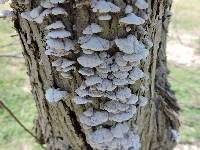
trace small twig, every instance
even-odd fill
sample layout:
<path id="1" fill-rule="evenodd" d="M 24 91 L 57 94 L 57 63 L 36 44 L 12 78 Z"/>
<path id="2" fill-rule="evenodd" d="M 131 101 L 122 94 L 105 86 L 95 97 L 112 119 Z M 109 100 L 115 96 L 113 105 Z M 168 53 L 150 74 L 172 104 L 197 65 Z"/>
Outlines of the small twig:
<path id="1" fill-rule="evenodd" d="M 14 114 L 3 102 L 3 101 L 0 100 L 0 106 L 4 108 L 16 122 L 27 132 L 33 137 L 34 137 L 37 142 L 40 143 L 37 141 L 39 141 L 35 135 L 28 129 L 23 125 L 23 124 Z M 44 148 L 43 145 L 40 144 L 42 148 Z"/>
<path id="2" fill-rule="evenodd" d="M 20 54 L 22 53 L 15 53 L 13 54 L 0 54 L 0 57 L 11 57 L 18 58 L 22 58 L 24 57 Z"/>

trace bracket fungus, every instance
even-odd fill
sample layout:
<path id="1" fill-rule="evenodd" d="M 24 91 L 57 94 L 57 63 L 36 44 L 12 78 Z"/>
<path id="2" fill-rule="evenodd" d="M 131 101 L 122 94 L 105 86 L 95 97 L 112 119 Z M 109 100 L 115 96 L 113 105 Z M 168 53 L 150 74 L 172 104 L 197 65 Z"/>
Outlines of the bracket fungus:
<path id="1" fill-rule="evenodd" d="M 127 5 L 125 9 L 125 13 L 128 14 L 132 13 L 133 11 L 133 7 L 131 5 Z"/>
<path id="2" fill-rule="evenodd" d="M 58 89 L 50 88 L 46 90 L 45 96 L 48 102 L 57 102 L 69 94 L 68 93 L 67 91 L 62 91 Z"/>
<path id="3" fill-rule="evenodd" d="M 110 41 L 107 40 L 97 36 L 90 36 L 92 37 L 88 38 L 89 39 L 81 44 L 83 45 L 79 46 L 84 49 L 87 49 L 95 51 L 101 51 L 108 50 L 110 47 Z"/>
<path id="4" fill-rule="evenodd" d="M 66 38 L 71 36 L 71 33 L 69 31 L 63 30 L 55 30 L 48 32 L 48 33 L 46 37 L 47 39 L 54 38 Z"/>
<path id="5" fill-rule="evenodd" d="M 85 67 L 87 67 L 92 68 L 97 66 L 101 64 L 102 63 L 103 63 L 100 59 L 98 55 L 96 54 L 86 55 L 88 54 L 84 54 L 77 59 L 78 63 Z"/>
<path id="6" fill-rule="evenodd" d="M 135 115 L 137 110 L 136 106 L 132 105 L 130 105 L 129 109 L 123 112 L 117 113 L 118 114 L 109 113 L 109 120 L 118 122 L 122 122 L 126 121 L 130 119 L 134 116 L 134 113 Z"/>
<path id="7" fill-rule="evenodd" d="M 73 100 L 75 103 L 76 104 L 83 104 L 92 103 L 92 100 L 86 98 L 78 97 L 80 96 L 75 96 L 73 99 Z"/>
<path id="8" fill-rule="evenodd" d="M 139 8 L 140 9 L 147 9 L 148 7 L 148 3 L 144 0 L 137 0 L 135 4 L 135 6 Z"/>
<path id="9" fill-rule="evenodd" d="M 91 68 L 84 67 L 84 68 L 79 69 L 79 71 L 78 72 L 82 75 L 86 76 L 90 76 L 94 75 L 94 70 Z"/>
<path id="10" fill-rule="evenodd" d="M 57 21 L 47 26 L 46 29 L 50 30 L 63 29 L 65 28 L 65 26 L 62 21 Z"/>
<path id="11" fill-rule="evenodd" d="M 92 114 L 90 116 L 85 114 L 86 113 L 81 114 L 80 118 L 80 122 L 88 126 L 95 126 L 99 125 L 108 121 L 108 112 L 104 111 L 98 111 L 94 110 Z"/>
<path id="12" fill-rule="evenodd" d="M 112 18 L 109 14 L 106 14 L 98 16 L 98 19 L 102 21 L 105 21 L 113 19 Z"/>
<path id="13" fill-rule="evenodd" d="M 98 33 L 102 31 L 102 27 L 101 27 L 97 24 L 96 23 L 92 23 L 92 24 L 88 26 L 83 30 L 83 34 L 87 34 L 91 35 L 95 33 Z"/>
<path id="14" fill-rule="evenodd" d="M 125 38 L 115 39 L 115 44 L 116 42 L 117 47 L 119 47 L 120 51 L 125 52 L 123 53 L 130 54 L 137 53 L 144 49 L 145 47 L 143 43 L 139 42 L 135 36 L 131 34 L 129 35 Z"/>
<path id="15" fill-rule="evenodd" d="M 106 13 L 113 12 L 111 13 L 116 13 L 120 12 L 120 7 L 119 7 L 114 4 L 110 2 L 108 2 L 104 0 L 92 0 L 91 5 L 93 12 Z"/>
<path id="16" fill-rule="evenodd" d="M 129 14 L 125 17 L 122 18 L 118 21 L 122 24 L 129 25 L 140 25 L 145 23 L 145 20 L 144 19 L 140 17 L 135 15 L 134 13 L 131 13 Z"/>

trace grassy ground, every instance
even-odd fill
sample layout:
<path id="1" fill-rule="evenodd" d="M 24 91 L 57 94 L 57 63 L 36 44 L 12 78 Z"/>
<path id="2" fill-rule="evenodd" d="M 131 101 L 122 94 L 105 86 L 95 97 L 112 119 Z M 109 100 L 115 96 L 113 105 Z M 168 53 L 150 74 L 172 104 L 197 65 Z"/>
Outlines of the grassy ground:
<path id="1" fill-rule="evenodd" d="M 180 131 L 182 137 L 181 142 L 200 142 L 200 121 L 199 123 L 200 117 L 200 82 L 200 66 L 178 66 L 171 62 L 169 63 L 170 73 L 170 80 L 172 87 L 176 92 L 177 97 L 182 108 L 180 113 L 183 124 Z M 0 99 L 4 101 L 5 103 L 16 115 L 31 131 L 33 127 L 33 120 L 36 115 L 36 111 L 35 106 L 30 90 L 28 79 L 26 75 L 26 71 L 23 59 L 0 58 Z M 33 138 L 24 131 L 4 110 L 0 108 L 0 150 L 32 150 L 30 149 L 37 150 L 41 147 L 35 143 Z M 198 34 L 197 29 L 200 29 L 200 6 L 200 0 L 190 0 L 190 2 L 183 0 L 175 0 L 173 10 L 174 8 L 174 17 L 172 21 L 171 30 L 175 27 L 182 32 L 188 32 L 192 34 Z M 12 24 L 7 20 L 0 20 L 0 53 L 15 52 L 20 52 L 21 49 L 18 41 L 16 37 L 10 37 L 11 34 L 16 34 L 12 28 Z M 17 41 L 14 45 L 7 47 L 1 47 L 10 43 L 12 41 Z"/>

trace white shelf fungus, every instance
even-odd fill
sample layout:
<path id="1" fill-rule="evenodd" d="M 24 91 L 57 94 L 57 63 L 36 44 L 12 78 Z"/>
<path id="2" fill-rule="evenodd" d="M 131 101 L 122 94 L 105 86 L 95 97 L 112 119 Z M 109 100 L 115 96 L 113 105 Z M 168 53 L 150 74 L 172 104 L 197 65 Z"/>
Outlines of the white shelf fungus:
<path id="1" fill-rule="evenodd" d="M 105 108 L 103 109 L 111 113 L 115 114 L 125 111 L 129 109 L 129 105 L 128 104 L 124 104 L 116 101 L 109 101 L 105 103 L 103 108 Z"/>
<path id="2" fill-rule="evenodd" d="M 123 58 L 123 53 L 117 52 L 115 55 L 115 61 L 117 64 L 118 65 L 123 67 L 127 65 L 127 60 L 126 62 Z"/>
<path id="3" fill-rule="evenodd" d="M 125 13 L 128 14 L 133 12 L 133 7 L 131 5 L 127 5 L 125 9 Z"/>
<path id="4" fill-rule="evenodd" d="M 137 110 L 136 106 L 132 105 L 131 105 L 129 109 L 126 111 L 115 114 L 111 113 L 109 113 L 109 120 L 118 122 L 122 122 L 126 121 L 130 119 L 134 116 L 135 113 L 136 115 L 136 110 Z"/>
<path id="5" fill-rule="evenodd" d="M 126 37 L 128 38 L 125 38 L 115 39 L 115 42 L 117 46 L 118 46 L 121 51 L 127 54 L 139 53 L 140 52 L 145 48 L 144 45 L 145 44 L 143 44 L 137 40 L 137 39 L 134 35 L 130 34 L 130 35 Z"/>
<path id="6" fill-rule="evenodd" d="M 82 75 L 86 76 L 90 76 L 94 75 L 94 70 L 90 68 L 85 68 L 87 67 L 79 69 L 79 71 L 78 72 Z"/>
<path id="7" fill-rule="evenodd" d="M 61 91 L 58 89 L 56 89 L 50 88 L 46 90 L 45 96 L 48 102 L 56 102 L 60 100 L 64 97 L 68 95 L 68 92 L 66 91 Z"/>
<path id="8" fill-rule="evenodd" d="M 92 23 L 92 24 L 88 26 L 83 30 L 83 34 L 87 34 L 91 35 L 95 33 L 98 33 L 102 31 L 102 27 L 101 27 L 97 24 L 96 23 Z"/>
<path id="9" fill-rule="evenodd" d="M 92 142 L 93 143 L 104 143 L 112 141 L 113 137 L 113 136 L 109 129 L 104 128 L 100 128 L 98 129 L 94 132 L 89 135 L 90 142 L 91 140 Z"/>
<path id="10" fill-rule="evenodd" d="M 105 92 L 106 91 L 113 91 L 116 87 L 117 86 L 113 85 L 112 81 L 111 81 L 107 79 L 103 79 L 103 81 L 101 83 L 97 84 L 96 88 L 101 91 Z"/>
<path id="11" fill-rule="evenodd" d="M 98 55 L 97 54 L 93 54 L 89 55 L 84 54 L 77 59 L 77 60 L 79 63 L 80 64 L 85 67 L 87 67 L 92 68 L 97 66 L 101 64 L 102 63 L 103 63 L 100 59 Z"/>
<path id="12" fill-rule="evenodd" d="M 84 49 L 87 49 L 95 51 L 101 51 L 108 50 L 110 47 L 110 42 L 108 40 L 101 38 L 97 36 L 91 36 L 88 40 L 83 43 L 80 47 Z"/>
<path id="13" fill-rule="evenodd" d="M 52 14 L 55 15 L 68 15 L 68 14 L 65 10 L 64 8 L 60 7 L 56 7 L 52 9 Z"/>
<path id="14" fill-rule="evenodd" d="M 98 20 L 104 21 L 111 20 L 112 17 L 108 14 L 104 14 L 106 15 L 102 15 L 98 16 Z"/>
<path id="15" fill-rule="evenodd" d="M 51 49 L 64 50 L 65 48 L 65 46 L 62 40 L 63 39 L 47 39 L 46 44 L 47 42 L 47 47 Z"/>
<path id="16" fill-rule="evenodd" d="M 146 106 L 147 102 L 148 104 L 148 99 L 147 98 L 143 96 L 139 96 L 139 105 L 142 107 Z"/>
<path id="17" fill-rule="evenodd" d="M 147 49 L 143 49 L 140 53 L 134 54 L 125 54 L 123 57 L 124 60 L 131 62 L 137 62 L 141 60 L 146 58 L 149 54 L 149 51 Z"/>
<path id="18" fill-rule="evenodd" d="M 62 21 L 57 21 L 47 26 L 46 29 L 50 30 L 63 29 L 65 28 L 64 23 L 63 25 Z"/>
<path id="19" fill-rule="evenodd" d="M 136 68 L 133 68 L 130 72 L 129 78 L 134 81 L 139 80 L 139 79 L 144 77 L 144 74 L 142 70 L 141 71 L 138 67 L 134 67 Z"/>
<path id="20" fill-rule="evenodd" d="M 111 132 L 114 137 L 119 138 L 123 138 L 124 136 L 124 134 L 128 133 L 129 129 L 130 129 L 127 123 L 118 123 L 117 125 L 111 128 Z"/>
<path id="21" fill-rule="evenodd" d="M 133 94 L 132 94 L 130 98 L 128 99 L 127 104 L 131 104 L 135 105 L 138 101 L 138 96 L 137 96 Z"/>
<path id="22" fill-rule="evenodd" d="M 76 104 L 83 104 L 92 103 L 92 100 L 86 98 L 78 97 L 80 96 L 75 96 L 73 99 L 73 100 L 75 103 Z"/>
<path id="23" fill-rule="evenodd" d="M 108 2 L 104 0 L 93 0 L 91 4 L 91 5 L 93 12 L 106 13 L 110 12 L 115 13 L 120 12 L 120 7 L 119 7 L 114 4 L 110 2 Z"/>
<path id="24" fill-rule="evenodd" d="M 178 142 L 180 139 L 180 135 L 177 130 L 173 129 L 171 129 L 172 139 L 173 141 Z"/>
<path id="25" fill-rule="evenodd" d="M 39 17 L 43 9 L 41 6 L 39 6 L 35 8 L 30 11 L 29 14 L 30 17 L 35 19 L 35 18 Z"/>
<path id="26" fill-rule="evenodd" d="M 67 39 L 64 39 L 64 50 L 68 51 L 73 50 L 75 49 L 75 45 L 73 41 L 69 39 L 65 38 Z"/>
<path id="27" fill-rule="evenodd" d="M 91 86 L 97 84 L 98 83 L 102 83 L 102 79 L 98 76 L 96 75 L 92 75 L 94 76 L 90 76 L 86 77 L 85 83 L 87 86 Z"/>
<path id="28" fill-rule="evenodd" d="M 95 126 L 99 125 L 108 121 L 108 112 L 104 111 L 93 111 L 93 112 L 92 116 L 87 116 L 83 113 L 80 117 L 80 122 L 88 126 Z"/>
<path id="29" fill-rule="evenodd" d="M 50 2 L 54 4 L 63 3 L 66 1 L 64 0 L 49 0 Z"/>
<path id="30" fill-rule="evenodd" d="M 131 97 L 132 94 L 130 89 L 127 87 L 123 87 L 125 88 L 119 88 L 116 94 L 116 97 L 121 100 L 123 100 Z"/>
<path id="31" fill-rule="evenodd" d="M 64 72 L 62 72 L 61 75 L 63 78 L 69 79 L 73 79 L 73 75 L 72 77 L 71 73 L 66 72 L 68 73 Z"/>
<path id="32" fill-rule="evenodd" d="M 48 32 L 48 33 L 46 37 L 47 39 L 54 38 L 66 38 L 71 36 L 71 33 L 69 31 L 63 30 L 56 30 Z"/>
<path id="33" fill-rule="evenodd" d="M 78 88 L 78 89 L 75 90 L 75 91 L 80 97 L 84 97 L 89 95 L 89 91 L 85 89 Z"/>
<path id="34" fill-rule="evenodd" d="M 128 77 L 129 73 L 127 72 L 121 71 L 117 71 L 119 72 L 114 72 L 113 74 L 116 78 L 121 79 L 126 79 Z"/>
<path id="35" fill-rule="evenodd" d="M 128 25 L 140 25 L 145 23 L 145 20 L 142 18 L 137 16 L 133 13 L 128 14 L 126 17 L 121 18 L 119 21 L 120 23 Z"/>
<path id="36" fill-rule="evenodd" d="M 137 0 L 135 4 L 135 6 L 139 8 L 140 9 L 147 9 L 148 7 L 148 3 L 144 0 Z"/>
<path id="37" fill-rule="evenodd" d="M 41 0 L 40 5 L 44 8 L 52 8 L 56 6 L 48 0 Z"/>

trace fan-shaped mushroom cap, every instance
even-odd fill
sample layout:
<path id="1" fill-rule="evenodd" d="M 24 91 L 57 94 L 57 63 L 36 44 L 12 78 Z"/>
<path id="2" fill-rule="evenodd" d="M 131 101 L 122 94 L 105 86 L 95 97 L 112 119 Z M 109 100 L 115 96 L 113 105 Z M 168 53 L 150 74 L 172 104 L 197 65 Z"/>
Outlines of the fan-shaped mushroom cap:
<path id="1" fill-rule="evenodd" d="M 110 42 L 107 40 L 97 36 L 91 36 L 87 41 L 83 42 L 83 43 L 80 47 L 84 49 L 87 49 L 95 51 L 101 51 L 108 50 L 110 47 Z"/>
<path id="2" fill-rule="evenodd" d="M 148 7 L 148 3 L 144 0 L 137 0 L 135 4 L 135 6 L 139 8 L 140 9 L 147 9 Z"/>
<path id="3" fill-rule="evenodd" d="M 68 95 L 68 92 L 66 91 L 61 91 L 58 89 L 50 88 L 46 90 L 45 96 L 48 102 L 56 102 L 60 100 L 64 97 Z"/>
<path id="4" fill-rule="evenodd" d="M 102 63 L 103 63 L 100 59 L 98 55 L 97 54 L 93 54 L 89 55 L 84 54 L 77 59 L 77 60 L 79 63 L 80 64 L 85 67 L 87 67 L 92 68 L 97 66 L 101 64 Z"/>
<path id="5" fill-rule="evenodd" d="M 86 125 L 91 126 L 95 126 L 99 125 L 108 121 L 108 112 L 104 111 L 93 111 L 93 112 L 92 116 L 87 116 L 83 113 L 84 114 L 81 114 L 80 118 L 80 122 Z"/>
<path id="6" fill-rule="evenodd" d="M 142 18 L 137 16 L 133 13 L 128 14 L 127 16 L 120 19 L 119 22 L 123 24 L 130 25 L 130 24 L 133 25 L 140 25 L 145 23 L 145 20 Z"/>
<path id="7" fill-rule="evenodd" d="M 92 23 L 92 24 L 88 26 L 83 30 L 83 34 L 87 34 L 91 35 L 95 33 L 98 33 L 102 31 L 102 27 L 101 27 L 97 24 L 96 23 Z"/>
<path id="8" fill-rule="evenodd" d="M 64 29 L 65 27 L 63 23 L 61 22 L 63 21 L 57 21 L 47 26 L 46 29 L 51 30 L 60 29 Z"/>

